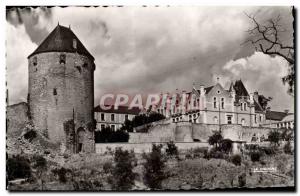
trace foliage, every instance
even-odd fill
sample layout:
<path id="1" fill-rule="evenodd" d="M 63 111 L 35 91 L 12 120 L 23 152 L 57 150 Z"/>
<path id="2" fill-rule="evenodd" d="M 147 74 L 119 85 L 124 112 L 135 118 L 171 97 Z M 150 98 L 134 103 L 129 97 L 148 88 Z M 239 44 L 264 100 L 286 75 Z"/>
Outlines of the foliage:
<path id="1" fill-rule="evenodd" d="M 167 143 L 166 154 L 169 156 L 178 156 L 178 149 L 176 145 L 175 145 L 173 141 L 171 141 Z"/>
<path id="2" fill-rule="evenodd" d="M 212 147 L 208 153 L 207 157 L 208 159 L 212 158 L 219 159 L 224 159 L 224 153 L 219 150 L 219 148 L 215 147 L 213 147 L 213 149 Z"/>
<path id="3" fill-rule="evenodd" d="M 232 163 L 237 166 L 241 165 L 241 159 L 242 161 L 241 156 L 242 155 L 237 154 L 232 156 L 231 157 L 230 159 Z"/>
<path id="4" fill-rule="evenodd" d="M 30 164 L 29 160 L 24 157 L 20 155 L 16 155 L 11 158 L 8 158 L 6 163 L 6 167 L 7 175 L 8 180 L 11 180 L 19 178 L 27 178 L 31 177 L 31 171 Z"/>
<path id="5" fill-rule="evenodd" d="M 211 136 L 209 137 L 208 142 L 210 145 L 214 145 L 216 148 L 220 142 L 223 138 L 220 132 L 216 132 Z"/>
<path id="6" fill-rule="evenodd" d="M 283 149 L 285 154 L 293 154 L 291 145 L 289 141 L 284 145 Z"/>
<path id="7" fill-rule="evenodd" d="M 151 112 L 148 114 L 141 114 L 136 116 L 131 120 L 133 121 L 127 120 L 125 121 L 121 129 L 121 130 L 125 130 L 129 132 L 132 132 L 134 127 L 136 127 L 150 123 L 161 120 L 165 119 L 165 116 L 159 113 L 155 112 Z"/>
<path id="8" fill-rule="evenodd" d="M 36 171 L 35 172 L 37 180 L 38 178 L 41 182 L 41 188 L 43 191 L 44 178 L 43 180 L 44 174 L 45 171 L 46 173 L 47 169 L 47 163 L 46 159 L 43 156 L 37 155 L 33 157 L 33 167 Z"/>
<path id="9" fill-rule="evenodd" d="M 108 161 L 104 163 L 103 166 L 103 171 L 106 173 L 111 173 L 113 169 L 113 167 L 112 162 Z"/>
<path id="10" fill-rule="evenodd" d="M 284 141 L 289 141 L 293 140 L 293 135 L 291 130 L 285 128 L 283 129 L 278 130 L 281 132 L 280 138 Z"/>
<path id="11" fill-rule="evenodd" d="M 96 131 L 95 134 L 95 142 L 98 143 L 116 142 L 128 142 L 129 138 L 129 134 L 125 131 L 120 129 L 116 131 L 112 130 L 110 127 L 106 127 L 100 131 Z"/>
<path id="12" fill-rule="evenodd" d="M 260 147 L 259 150 L 260 151 L 265 154 L 268 155 L 272 155 L 276 154 L 277 148 L 275 146 L 272 146 L 268 147 Z"/>
<path id="13" fill-rule="evenodd" d="M 152 150 L 151 152 L 147 154 L 143 154 L 144 158 L 146 161 L 144 164 L 144 181 L 147 186 L 153 190 L 161 189 L 161 184 L 163 180 L 167 178 L 167 177 L 164 171 L 165 167 L 165 163 L 166 161 L 162 153 L 162 145 L 157 145 L 153 144 L 152 146 Z"/>
<path id="14" fill-rule="evenodd" d="M 136 175 L 133 171 L 134 166 L 136 161 L 134 152 L 132 151 L 130 152 L 119 147 L 120 148 L 116 148 L 114 155 L 114 160 L 115 164 L 112 170 L 112 176 L 113 180 L 111 180 L 113 189 L 116 190 L 130 190 L 134 184 L 135 175 Z"/>
<path id="15" fill-rule="evenodd" d="M 232 148 L 232 142 L 233 144 L 232 140 L 228 139 L 222 139 L 220 142 L 219 148 L 220 150 L 221 151 L 227 154 L 230 152 L 231 152 Z"/>
<path id="16" fill-rule="evenodd" d="M 271 145 L 279 146 L 279 142 L 281 137 L 280 134 L 280 132 L 276 130 L 273 130 L 269 132 L 268 137 L 268 141 L 270 141 Z"/>
<path id="17" fill-rule="evenodd" d="M 208 148 L 206 147 L 198 147 L 194 149 L 193 148 L 192 153 L 194 158 L 198 158 L 202 157 L 203 158 L 207 158 L 208 154 Z"/>
<path id="18" fill-rule="evenodd" d="M 239 187 L 244 187 L 246 184 L 246 173 L 242 173 L 242 174 L 238 176 L 238 181 Z"/>
<path id="19" fill-rule="evenodd" d="M 69 169 L 67 169 L 63 167 L 59 168 L 59 169 L 57 168 L 53 169 L 52 172 L 54 175 L 58 176 L 59 180 L 59 182 L 64 183 L 68 182 L 67 181 L 67 179 L 66 174 L 71 172 L 71 170 Z"/>
<path id="20" fill-rule="evenodd" d="M 250 153 L 250 157 L 252 162 L 256 162 L 260 161 L 260 159 L 262 155 L 261 151 L 253 151 L 251 152 Z"/>

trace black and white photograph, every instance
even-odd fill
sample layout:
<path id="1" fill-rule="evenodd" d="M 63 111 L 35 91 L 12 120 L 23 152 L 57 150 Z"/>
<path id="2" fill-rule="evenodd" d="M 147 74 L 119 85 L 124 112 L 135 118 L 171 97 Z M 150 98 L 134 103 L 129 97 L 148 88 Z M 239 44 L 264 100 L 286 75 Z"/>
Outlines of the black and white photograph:
<path id="1" fill-rule="evenodd" d="M 295 48 L 297 7 L 291 6 L 144 6 L 101 5 L 97 6 L 73 6 L 6 6 L 4 28 L 0 31 L 5 31 L 5 76 L 6 128 L 5 150 L 6 158 L 6 190 L 10 192 L 37 191 L 114 192 L 195 191 L 199 192 L 216 191 L 296 191 L 296 125 L 295 121 L 296 107 Z"/>

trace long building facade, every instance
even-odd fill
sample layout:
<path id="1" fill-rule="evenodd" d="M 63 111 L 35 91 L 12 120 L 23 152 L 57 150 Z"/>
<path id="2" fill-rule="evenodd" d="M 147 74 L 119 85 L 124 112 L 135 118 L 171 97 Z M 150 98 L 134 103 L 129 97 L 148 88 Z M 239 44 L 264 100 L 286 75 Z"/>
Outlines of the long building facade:
<path id="1" fill-rule="evenodd" d="M 267 104 L 270 99 L 265 97 L 257 92 L 252 93 L 248 93 L 242 81 L 238 79 L 235 83 L 231 83 L 230 88 L 226 89 L 219 83 L 209 87 L 204 87 L 202 84 L 199 89 L 194 86 L 190 92 L 177 93 L 174 95 L 161 96 L 161 100 L 159 104 L 152 106 L 153 110 L 162 114 L 171 119 L 173 123 L 185 121 L 196 123 L 213 124 L 239 124 L 244 126 L 257 127 L 265 123 L 266 119 L 266 114 Z"/>

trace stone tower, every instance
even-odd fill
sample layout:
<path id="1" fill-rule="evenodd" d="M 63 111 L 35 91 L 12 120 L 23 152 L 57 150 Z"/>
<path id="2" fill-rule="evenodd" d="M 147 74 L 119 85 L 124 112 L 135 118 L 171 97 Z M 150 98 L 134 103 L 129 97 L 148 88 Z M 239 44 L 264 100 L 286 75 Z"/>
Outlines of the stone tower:
<path id="1" fill-rule="evenodd" d="M 94 71 L 95 69 L 94 58 L 87 50 L 81 42 L 71 30 L 72 29 L 58 25 L 28 58 L 29 77 L 28 98 L 30 117 L 36 129 L 40 131 L 44 134 L 52 141 L 60 145 L 61 150 L 73 153 L 84 152 L 94 152 L 94 120 L 93 116 L 94 98 Z"/>

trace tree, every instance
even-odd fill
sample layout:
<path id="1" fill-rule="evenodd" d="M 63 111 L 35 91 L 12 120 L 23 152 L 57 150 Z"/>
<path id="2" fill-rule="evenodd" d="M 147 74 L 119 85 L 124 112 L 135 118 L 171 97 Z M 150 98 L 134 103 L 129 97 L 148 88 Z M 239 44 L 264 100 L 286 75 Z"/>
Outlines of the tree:
<path id="1" fill-rule="evenodd" d="M 110 127 L 106 127 L 102 129 L 100 130 L 102 131 L 96 131 L 95 134 L 95 142 L 98 143 L 116 142 L 128 142 L 129 138 L 129 135 L 125 130 L 119 129 L 116 131 L 112 130 Z"/>
<path id="2" fill-rule="evenodd" d="M 281 136 L 279 132 L 280 131 L 273 130 L 269 132 L 268 137 L 269 142 L 270 140 L 271 145 L 275 146 L 279 146 L 279 143 Z"/>
<path id="3" fill-rule="evenodd" d="M 130 190 L 134 184 L 135 175 L 136 175 L 133 171 L 134 166 L 136 162 L 135 156 L 133 151 L 129 152 L 128 150 L 121 150 L 123 149 L 119 147 L 115 149 L 114 159 L 115 165 L 112 170 L 112 175 L 113 179 L 111 180 L 112 182 L 112 186 L 114 190 L 122 191 L 123 190 Z"/>
<path id="4" fill-rule="evenodd" d="M 31 177 L 31 171 L 30 164 L 29 160 L 22 156 L 18 155 L 12 157 L 7 159 L 6 163 L 6 167 L 7 175 L 8 180 L 11 180 L 19 178 L 27 178 Z"/>
<path id="5" fill-rule="evenodd" d="M 171 141 L 167 143 L 166 154 L 171 157 L 172 156 L 178 156 L 178 149 L 176 145 L 175 145 L 173 141 Z"/>
<path id="6" fill-rule="evenodd" d="M 164 171 L 165 165 L 166 160 L 165 160 L 161 150 L 162 149 L 162 145 L 157 145 L 153 144 L 152 147 L 152 151 L 148 154 L 144 154 L 143 156 L 146 161 L 144 164 L 144 181 L 147 186 L 153 190 L 157 190 L 161 189 L 161 184 L 163 180 L 167 177 Z"/>
<path id="7" fill-rule="evenodd" d="M 218 145 L 223 138 L 220 132 L 216 132 L 211 136 L 209 137 L 208 142 L 210 145 L 215 145 L 213 146 L 218 147 Z"/>
<path id="8" fill-rule="evenodd" d="M 295 63 L 294 48 L 293 43 L 284 43 L 282 39 L 283 34 L 286 30 L 281 22 L 281 16 L 279 15 L 275 18 L 271 18 L 264 22 L 260 22 L 256 19 L 254 15 L 250 15 L 246 13 L 247 17 L 252 21 L 253 27 L 247 30 L 250 37 L 245 43 L 250 43 L 254 46 L 256 50 L 268 55 L 273 56 L 280 56 L 288 62 L 289 66 L 289 74 L 282 78 L 283 83 L 289 85 L 288 93 L 292 95 L 294 94 L 295 68 L 294 67 Z M 293 41 L 292 37 L 289 39 Z M 294 12 L 294 7 L 292 11 Z"/>
<path id="9" fill-rule="evenodd" d="M 220 142 L 220 147 L 219 145 L 220 151 L 221 151 L 227 154 L 232 150 L 232 142 L 233 144 L 232 140 L 228 139 L 222 139 Z"/>

